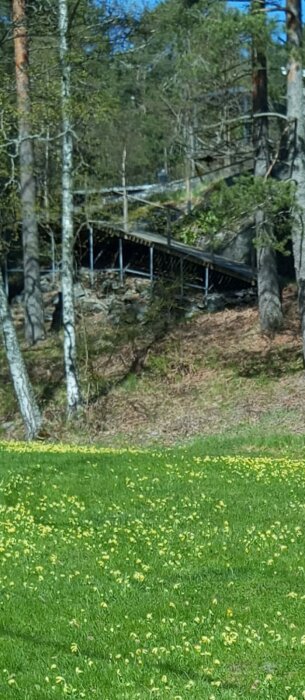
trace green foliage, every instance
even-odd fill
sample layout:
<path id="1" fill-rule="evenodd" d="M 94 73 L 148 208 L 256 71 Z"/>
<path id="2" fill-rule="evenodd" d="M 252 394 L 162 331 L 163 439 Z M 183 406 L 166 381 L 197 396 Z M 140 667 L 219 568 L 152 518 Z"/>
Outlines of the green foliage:
<path id="1" fill-rule="evenodd" d="M 208 238 L 212 247 L 217 244 L 215 237 L 218 232 L 238 232 L 244 222 L 253 222 L 255 212 L 261 208 L 264 212 L 264 219 L 281 229 L 281 235 L 272 238 L 273 245 L 278 251 L 284 252 L 290 233 L 289 228 L 284 226 L 285 218 L 291 209 L 294 193 L 294 187 L 291 183 L 276 181 L 270 178 L 266 180 L 249 175 L 238 177 L 230 187 L 224 182 L 220 182 L 205 199 L 204 204 L 192 213 L 181 229 L 177 228 L 177 235 L 187 243 L 191 243 L 203 236 Z M 264 242 L 258 233 L 257 244 L 261 245 L 265 242 L 270 244 L 270 238 Z"/>
<path id="2" fill-rule="evenodd" d="M 195 211 L 187 216 L 181 227 L 176 226 L 177 237 L 185 243 L 191 245 L 197 242 L 197 239 L 202 236 L 208 236 L 212 245 L 214 237 L 220 230 L 220 216 L 212 209 L 203 213 L 199 213 Z"/>
<path id="3" fill-rule="evenodd" d="M 169 369 L 171 364 L 170 358 L 163 355 L 156 355 L 150 354 L 147 364 L 147 369 L 155 375 L 160 378 L 164 378 L 168 376 Z"/>
<path id="4" fill-rule="evenodd" d="M 139 378 L 137 374 L 131 372 L 128 375 L 121 384 L 122 389 L 127 393 L 133 393 L 136 389 L 138 385 L 139 381 Z"/>
<path id="5" fill-rule="evenodd" d="M 245 106 L 237 96 L 239 90 L 251 91 L 249 52 L 251 38 L 255 34 L 266 40 L 273 58 L 271 64 L 274 74 L 270 86 L 278 97 L 283 87 L 283 79 L 279 70 L 283 53 L 272 39 L 273 23 L 264 23 L 263 17 L 239 12 L 222 1 L 201 0 L 189 3 L 173 0 L 159 3 L 153 8 L 143 7 L 137 12 L 123 7 L 121 3 L 94 3 L 89 0 L 69 1 L 70 17 L 70 52 L 72 91 L 72 119 L 75 138 L 75 187 L 93 187 L 120 183 L 123 146 L 127 148 L 127 183 L 156 180 L 156 172 L 166 163 L 171 178 L 184 178 L 186 160 L 190 147 L 190 128 L 195 134 L 195 146 L 199 159 L 212 151 L 216 156 L 217 168 L 229 141 L 234 149 L 234 142 L 242 136 L 241 126 L 213 128 L 213 122 L 225 124 L 226 120 L 244 114 Z M 28 9 L 30 48 L 32 131 L 39 136 L 35 142 L 39 213 L 46 219 L 56 220 L 60 216 L 61 161 L 60 70 L 57 40 L 57 3 L 47 3 L 47 13 L 43 3 L 33 2 Z M 16 133 L 17 115 L 8 112 L 14 105 L 12 43 L 9 50 L 2 48 L 3 70 L 1 102 L 5 107 L 4 114 Z M 216 222 L 207 220 L 207 226 L 213 227 Z M 5 166 L 7 179 L 10 172 Z"/>

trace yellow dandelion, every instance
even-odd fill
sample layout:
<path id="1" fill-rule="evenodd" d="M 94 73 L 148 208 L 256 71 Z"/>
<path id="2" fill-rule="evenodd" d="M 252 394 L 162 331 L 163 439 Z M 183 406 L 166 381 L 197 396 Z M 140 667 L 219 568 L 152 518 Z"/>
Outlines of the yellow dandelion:
<path id="1" fill-rule="evenodd" d="M 136 571 L 133 576 L 133 579 L 137 581 L 142 582 L 145 578 L 144 574 Z"/>

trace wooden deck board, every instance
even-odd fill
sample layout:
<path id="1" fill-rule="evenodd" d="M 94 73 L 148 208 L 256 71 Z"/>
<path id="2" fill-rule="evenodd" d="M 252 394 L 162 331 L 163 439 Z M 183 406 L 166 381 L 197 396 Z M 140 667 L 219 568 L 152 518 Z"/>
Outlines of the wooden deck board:
<path id="1" fill-rule="evenodd" d="M 102 221 L 92 220 L 88 223 L 95 229 L 100 231 L 102 230 L 109 235 L 138 243 L 150 247 L 154 247 L 166 253 L 189 261 L 201 266 L 210 268 L 228 276 L 242 280 L 250 284 L 255 285 L 257 280 L 257 274 L 256 270 L 249 266 L 239 263 L 216 254 L 203 251 L 193 246 L 182 243 L 171 238 L 170 243 L 167 237 L 153 232 L 143 231 L 136 231 L 130 230 L 127 232 L 121 227 Z"/>

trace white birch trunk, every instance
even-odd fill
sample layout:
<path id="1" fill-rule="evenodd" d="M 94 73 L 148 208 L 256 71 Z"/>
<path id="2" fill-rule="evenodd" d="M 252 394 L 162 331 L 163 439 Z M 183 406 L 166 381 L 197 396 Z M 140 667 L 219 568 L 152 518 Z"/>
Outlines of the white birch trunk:
<path id="1" fill-rule="evenodd" d="M 7 359 L 19 407 L 25 426 L 27 439 L 31 440 L 37 436 L 42 422 L 42 417 L 34 396 L 34 395 L 20 349 L 14 325 L 12 320 L 6 295 L 4 290 L 2 274 L 0 269 L 0 326 L 2 333 Z"/>
<path id="2" fill-rule="evenodd" d="M 295 182 L 296 188 L 292 219 L 292 238 L 295 270 L 298 289 L 298 301 L 302 332 L 303 356 L 305 360 L 305 262 L 304 239 L 305 213 L 305 123 L 302 60 L 302 37 L 301 0 L 287 0 L 287 35 L 290 52 L 287 75 L 287 116 L 290 124 L 288 142 L 288 160 L 290 172 L 290 179 Z"/>
<path id="3" fill-rule="evenodd" d="M 63 135 L 62 142 L 62 289 L 63 311 L 64 341 L 64 356 L 67 394 L 68 414 L 73 414 L 81 406 L 81 397 L 77 374 L 76 359 L 76 344 L 73 281 L 73 250 L 74 246 L 73 233 L 73 138 L 70 113 L 71 109 L 70 67 L 69 63 L 67 34 L 68 30 L 68 15 L 67 0 L 58 0 L 59 14 L 59 42 L 61 66 L 61 90 L 62 124 Z"/>

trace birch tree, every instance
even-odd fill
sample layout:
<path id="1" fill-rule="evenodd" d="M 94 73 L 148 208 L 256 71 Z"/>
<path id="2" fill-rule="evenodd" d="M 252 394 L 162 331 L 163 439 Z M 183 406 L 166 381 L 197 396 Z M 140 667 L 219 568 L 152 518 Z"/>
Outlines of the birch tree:
<path id="1" fill-rule="evenodd" d="M 43 302 L 40 283 L 39 248 L 38 230 L 36 214 L 36 193 L 34 169 L 34 161 L 33 142 L 31 138 L 31 107 L 30 92 L 28 39 L 26 17 L 26 7 L 25 0 L 12 0 L 13 31 L 15 60 L 16 86 L 19 128 L 20 193 L 21 201 L 23 252 L 24 280 L 25 332 L 27 342 L 33 344 L 44 338 L 44 321 Z"/>
<path id="2" fill-rule="evenodd" d="M 41 426 L 42 421 L 42 417 L 36 401 L 19 346 L 15 328 L 12 320 L 6 295 L 4 289 L 1 268 L 0 269 L 0 327 L 2 334 L 7 359 L 20 411 L 25 425 L 26 435 L 29 440 L 36 437 Z"/>
<path id="3" fill-rule="evenodd" d="M 70 68 L 68 50 L 68 13 L 67 0 L 58 0 L 59 20 L 59 41 L 61 72 L 61 98 L 62 120 L 62 251 L 62 291 L 64 338 L 64 357 L 67 393 L 68 414 L 72 415 L 81 406 L 81 395 L 78 381 L 76 361 L 76 341 L 73 284 L 73 250 L 74 246 L 73 225 L 73 134 L 71 120 L 71 91 Z"/>
<path id="4" fill-rule="evenodd" d="M 303 355 L 305 361 L 305 262 L 304 239 L 305 211 L 305 122 L 302 61 L 302 29 L 301 0 L 286 0 L 287 32 L 287 37 L 289 52 L 289 57 L 287 71 L 287 115 L 290 126 L 288 136 L 288 155 L 289 177 L 295 184 L 295 195 L 292 212 L 292 237 L 294 261 L 298 291 L 298 301 L 301 324 Z"/>
<path id="5" fill-rule="evenodd" d="M 268 87 L 266 51 L 264 39 L 264 34 L 261 30 L 261 21 L 265 24 L 266 0 L 252 0 L 251 12 L 257 15 L 258 23 L 255 29 L 252 46 L 252 53 L 253 119 L 254 176 L 260 178 L 266 178 L 270 165 L 270 155 L 268 125 Z M 255 219 L 257 251 L 258 296 L 260 323 L 262 330 L 268 332 L 277 330 L 281 327 L 283 320 L 280 295 L 280 290 L 277 269 L 275 244 L 272 222 L 268 221 L 263 205 L 255 212 Z"/>

